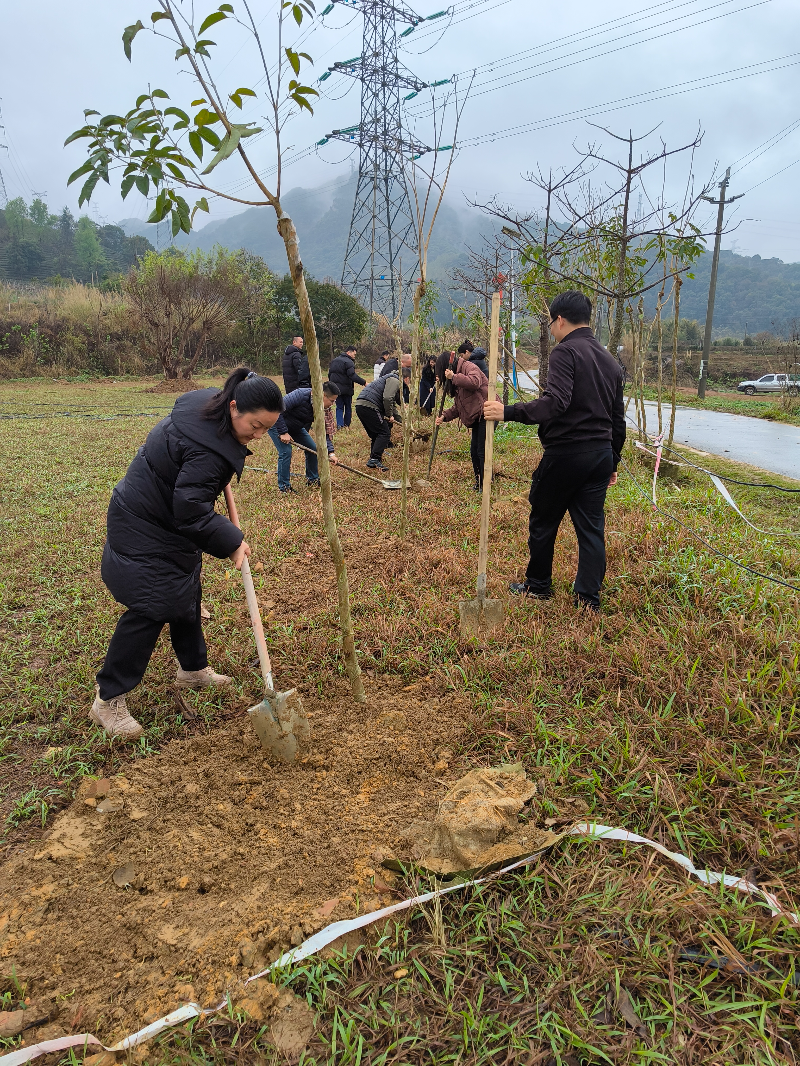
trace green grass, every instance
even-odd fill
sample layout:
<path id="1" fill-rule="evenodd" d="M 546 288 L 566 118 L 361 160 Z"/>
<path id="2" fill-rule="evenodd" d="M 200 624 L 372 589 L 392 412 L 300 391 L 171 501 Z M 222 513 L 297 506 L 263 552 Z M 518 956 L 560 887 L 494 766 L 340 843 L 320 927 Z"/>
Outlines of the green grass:
<path id="1" fill-rule="evenodd" d="M 588 817 L 656 838 L 701 866 L 755 877 L 794 910 L 800 899 L 797 594 L 758 579 L 710 553 L 667 518 L 654 514 L 627 473 L 608 495 L 609 564 L 603 616 L 598 620 L 575 614 L 569 588 L 576 559 L 572 529 L 561 532 L 555 553 L 556 598 L 548 604 L 508 603 L 506 628 L 484 644 L 459 638 L 454 605 L 474 588 L 478 500 L 468 487 L 468 436 L 445 426 L 431 495 L 410 497 L 411 534 L 399 543 L 396 494 L 374 495 L 370 486 L 337 480 L 336 505 L 350 570 L 358 644 L 364 668 L 407 681 L 430 676 L 443 694 L 468 692 L 472 710 L 460 755 L 473 766 L 520 759 L 541 787 L 535 819 Z M 446 898 L 439 919 L 431 909 L 380 931 L 346 959 L 310 959 L 279 976 L 319 1011 L 317 1034 L 304 1061 L 322 1064 L 581 1062 L 789 1063 L 799 1054 L 796 981 L 798 931 L 743 895 L 691 883 L 682 872 L 644 848 L 571 840 L 558 845 L 527 871 Z M 193 729 L 211 730 L 252 684 L 246 618 L 227 564 L 207 560 L 203 589 L 215 612 L 207 631 L 215 667 L 235 674 L 238 688 L 215 702 L 196 701 L 198 719 L 186 724 L 173 704 L 171 658 L 162 644 L 131 705 L 147 729 L 134 751 L 114 746 L 87 723 L 94 676 L 118 612 L 98 576 L 108 493 L 159 413 L 137 418 L 0 420 L 4 486 L 4 566 L 0 579 L 0 667 L 4 693 L 0 710 L 1 818 L 9 847 L 41 834 L 85 774 L 110 773 Z M 732 556 L 766 573 L 800 584 L 800 540 L 759 536 L 728 508 L 705 475 L 683 468 L 659 480 L 659 504 Z M 282 502 L 271 475 L 246 474 L 236 495 L 268 587 L 286 559 L 301 573 L 308 551 L 326 559 L 314 496 Z M 535 432 L 514 424 L 497 436 L 498 478 L 491 533 L 490 595 L 524 568 L 527 481 L 539 453 Z M 323 689 L 342 674 L 330 586 L 321 583 L 292 616 L 271 627 L 277 674 L 292 669 Z M 232 1016 L 165 1036 L 147 1052 L 147 1063 L 271 1061 L 267 1034 Z M 108 415 L 145 409 L 147 401 L 170 406 L 170 397 L 142 395 L 142 384 L 22 382 L 0 386 L 0 399 L 21 412 L 48 401 L 65 411 L 82 399 Z M 800 533 L 796 496 L 736 486 L 736 501 L 755 524 Z M 347 461 L 364 459 L 360 430 L 339 436 L 336 451 Z M 620 990 L 626 990 L 645 1030 L 639 1036 L 616 1009 Z M 625 459 L 644 487 L 651 477 L 646 461 L 629 448 Z M 365 544 L 387 547 L 379 568 L 362 560 Z M 720 963 L 730 942 L 751 969 Z M 251 462 L 275 469 L 269 441 Z M 708 459 L 717 472 L 736 472 L 735 464 Z M 18 995 L 0 987 L 11 1006 Z"/>

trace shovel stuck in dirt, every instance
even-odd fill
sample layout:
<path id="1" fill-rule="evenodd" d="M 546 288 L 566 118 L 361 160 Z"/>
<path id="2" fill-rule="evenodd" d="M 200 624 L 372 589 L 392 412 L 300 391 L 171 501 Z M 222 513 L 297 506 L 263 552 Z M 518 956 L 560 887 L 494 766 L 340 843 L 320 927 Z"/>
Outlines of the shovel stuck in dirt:
<path id="1" fill-rule="evenodd" d="M 402 480 L 384 480 L 352 467 L 338 461 L 335 465 L 347 471 L 381 484 L 384 489 L 391 490 L 398 490 L 402 488 Z M 292 441 L 292 446 L 301 450 L 313 454 L 317 453 L 309 448 L 296 442 Z"/>
<path id="2" fill-rule="evenodd" d="M 477 587 L 477 599 L 459 602 L 461 633 L 463 637 L 477 637 L 501 625 L 504 619 L 503 601 L 486 598 L 489 517 L 490 513 L 493 464 L 493 445 L 495 422 L 487 420 L 479 544 Z M 493 401 L 496 397 L 496 385 L 498 362 L 500 293 L 493 293 L 492 301 L 490 340 L 488 398 Z"/>
<path id="3" fill-rule="evenodd" d="M 264 700 L 246 710 L 254 729 L 263 747 L 283 762 L 294 763 L 298 744 L 310 739 L 310 726 L 299 694 L 296 689 L 275 692 L 271 666 L 248 559 L 243 558 L 241 570 L 252 626 L 265 687 Z M 230 519 L 237 527 L 241 528 L 231 488 L 228 484 L 224 491 Z"/>

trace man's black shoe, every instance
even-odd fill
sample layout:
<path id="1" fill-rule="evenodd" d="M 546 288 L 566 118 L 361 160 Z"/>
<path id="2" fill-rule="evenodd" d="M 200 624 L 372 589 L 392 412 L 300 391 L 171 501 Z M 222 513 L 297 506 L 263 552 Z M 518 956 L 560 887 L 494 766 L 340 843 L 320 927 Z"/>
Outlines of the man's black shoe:
<path id="1" fill-rule="evenodd" d="M 593 612 L 597 614 L 601 614 L 601 610 L 599 604 L 595 604 L 576 596 L 574 599 L 574 606 L 577 608 Z"/>
<path id="2" fill-rule="evenodd" d="M 307 479 L 306 483 L 309 488 L 317 488 L 321 487 L 321 483 L 319 479 Z"/>
<path id="3" fill-rule="evenodd" d="M 386 472 L 390 469 L 380 461 L 374 460 L 367 461 L 366 466 L 371 469 L 375 469 Z"/>
<path id="4" fill-rule="evenodd" d="M 297 494 L 296 490 L 290 485 L 285 487 L 280 487 L 280 492 L 287 494 Z"/>
<path id="5" fill-rule="evenodd" d="M 552 593 L 544 593 L 533 591 L 524 583 L 513 582 L 509 584 L 509 591 L 515 595 L 522 595 L 541 600 L 547 600 L 552 599 Z"/>

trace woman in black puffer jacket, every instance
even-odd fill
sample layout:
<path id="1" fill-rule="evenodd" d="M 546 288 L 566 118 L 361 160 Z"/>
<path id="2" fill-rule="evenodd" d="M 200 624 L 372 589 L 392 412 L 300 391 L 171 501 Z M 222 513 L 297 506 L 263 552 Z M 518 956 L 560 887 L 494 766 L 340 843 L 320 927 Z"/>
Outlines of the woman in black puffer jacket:
<path id="1" fill-rule="evenodd" d="M 230 682 L 230 678 L 214 673 L 208 665 L 200 617 L 202 552 L 232 560 L 238 569 L 250 550 L 240 530 L 214 509 L 216 499 L 235 474 L 241 476 L 250 440 L 259 439 L 277 420 L 284 405 L 279 387 L 273 382 L 241 367 L 229 376 L 221 392 L 212 388 L 190 392 L 178 397 L 171 414 L 154 427 L 113 492 L 107 515 L 107 535 L 100 574 L 115 599 L 129 608 L 119 620 L 97 680 L 97 694 L 90 713 L 91 720 L 111 735 L 135 740 L 143 729 L 128 713 L 125 697 L 142 679 L 163 625 L 169 622 L 171 642 L 179 663 L 177 685 L 186 688 L 204 688 Z"/>

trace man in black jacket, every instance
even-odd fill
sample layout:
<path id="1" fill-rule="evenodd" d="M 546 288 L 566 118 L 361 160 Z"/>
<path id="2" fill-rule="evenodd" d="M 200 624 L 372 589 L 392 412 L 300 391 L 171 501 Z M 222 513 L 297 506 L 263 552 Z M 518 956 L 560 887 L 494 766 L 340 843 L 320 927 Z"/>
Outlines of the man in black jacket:
<path id="1" fill-rule="evenodd" d="M 558 295 L 550 304 L 550 330 L 557 342 L 550 354 L 547 387 L 538 400 L 507 406 L 496 400 L 485 403 L 485 419 L 539 424 L 539 438 L 545 452 L 533 476 L 530 497 L 529 545 L 530 559 L 523 583 L 512 583 L 510 591 L 545 599 L 552 597 L 552 566 L 555 540 L 561 520 L 568 511 L 578 539 L 579 563 L 574 588 L 576 605 L 599 611 L 599 593 L 605 573 L 604 506 L 607 488 L 617 482 L 616 472 L 626 435 L 622 369 L 595 338 L 589 324 L 592 307 L 587 297 L 575 290 Z"/>
<path id="2" fill-rule="evenodd" d="M 293 441 L 316 453 L 316 443 L 310 432 L 314 419 L 311 387 L 296 389 L 284 397 L 284 410 L 268 433 L 278 452 L 278 482 L 281 493 L 294 493 L 290 479 Z M 306 483 L 311 487 L 320 486 L 316 454 L 304 453 L 305 461 Z M 327 380 L 323 385 L 323 405 L 326 410 L 335 404 L 339 387 Z M 327 451 L 331 460 L 336 463 L 333 440 L 326 436 Z"/>
<path id="3" fill-rule="evenodd" d="M 352 417 L 352 400 L 355 384 L 365 385 L 367 381 L 358 375 L 355 369 L 356 349 L 352 344 L 341 354 L 331 361 L 329 372 L 329 380 L 338 386 L 339 394 L 336 399 L 336 412 L 337 426 L 341 428 L 350 426 Z"/>
<path id="4" fill-rule="evenodd" d="M 303 336 L 293 337 L 292 343 L 286 348 L 282 360 L 282 369 L 285 392 L 290 393 L 299 388 L 311 388 L 310 372 L 308 360 L 302 349 L 304 343 Z"/>

